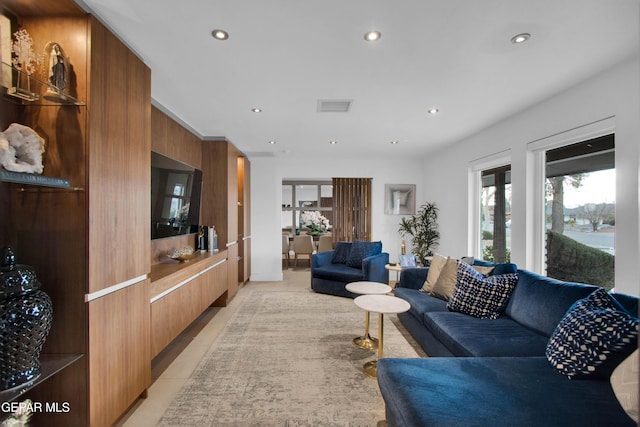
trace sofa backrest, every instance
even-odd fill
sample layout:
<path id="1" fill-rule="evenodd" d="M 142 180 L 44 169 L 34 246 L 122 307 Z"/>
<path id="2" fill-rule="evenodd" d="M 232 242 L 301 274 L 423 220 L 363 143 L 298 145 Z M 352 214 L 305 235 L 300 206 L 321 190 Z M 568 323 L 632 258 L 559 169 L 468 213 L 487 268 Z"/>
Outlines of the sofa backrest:
<path id="1" fill-rule="evenodd" d="M 628 312 L 637 317 L 640 313 L 639 314 L 640 305 L 639 303 L 640 301 L 638 297 L 626 294 L 618 293 L 611 293 L 610 295 L 625 308 Z"/>
<path id="2" fill-rule="evenodd" d="M 566 282 L 543 276 L 526 270 L 518 269 L 518 280 L 509 302 L 504 313 L 521 324 L 547 336 L 551 335 L 560 321 L 574 302 L 591 294 L 598 287 L 590 285 Z"/>

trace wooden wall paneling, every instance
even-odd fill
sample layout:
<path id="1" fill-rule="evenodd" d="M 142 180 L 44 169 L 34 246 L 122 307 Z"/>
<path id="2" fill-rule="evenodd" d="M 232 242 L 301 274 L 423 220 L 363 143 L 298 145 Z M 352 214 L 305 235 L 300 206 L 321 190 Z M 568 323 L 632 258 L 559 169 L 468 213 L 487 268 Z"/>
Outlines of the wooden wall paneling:
<path id="1" fill-rule="evenodd" d="M 227 224 L 228 233 L 227 242 L 230 243 L 238 241 L 238 175 L 238 161 L 239 153 L 231 144 L 227 144 L 227 195 L 228 199 L 227 208 L 228 223 Z"/>
<path id="2" fill-rule="evenodd" d="M 229 242 L 228 225 L 228 188 L 227 184 L 228 174 L 227 148 L 229 144 L 225 141 L 204 141 L 202 147 L 203 179 L 201 209 L 201 221 L 204 225 L 215 226 L 218 236 L 218 244 L 220 249 L 225 249 L 226 242 Z"/>
<path id="3" fill-rule="evenodd" d="M 89 366 L 91 406 L 90 419 L 90 426 L 110 426 L 150 384 L 151 377 L 150 354 L 149 296 L 150 292 L 148 279 L 121 290 L 89 302 L 89 330 L 90 352 Z"/>
<path id="4" fill-rule="evenodd" d="M 40 1 L 10 0 L 3 0 L 2 7 L 19 16 L 27 17 L 32 16 L 84 16 L 85 12 L 72 0 Z"/>
<path id="5" fill-rule="evenodd" d="M 150 264 L 150 142 L 150 118 L 150 71 L 148 67 L 100 23 L 95 18 L 91 18 L 91 74 L 89 102 L 91 106 L 88 159 L 89 163 L 89 252 L 91 256 L 89 267 L 89 292 L 94 292 L 148 273 Z"/>
<path id="6" fill-rule="evenodd" d="M 152 143 L 151 150 L 187 164 L 198 169 L 202 169 L 202 142 L 199 138 L 156 107 L 152 106 L 151 124 L 152 130 Z"/>

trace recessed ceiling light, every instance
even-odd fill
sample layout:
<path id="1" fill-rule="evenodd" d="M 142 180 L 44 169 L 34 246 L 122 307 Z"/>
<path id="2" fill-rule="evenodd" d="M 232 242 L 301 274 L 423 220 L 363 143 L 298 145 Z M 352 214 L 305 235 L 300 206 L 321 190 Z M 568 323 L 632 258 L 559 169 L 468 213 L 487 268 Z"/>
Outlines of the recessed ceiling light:
<path id="1" fill-rule="evenodd" d="M 335 140 L 332 140 L 328 142 L 330 143 L 328 144 L 335 145 L 337 144 L 337 141 Z"/>
<path id="2" fill-rule="evenodd" d="M 276 141 L 274 140 L 271 140 L 267 142 L 269 143 L 267 144 L 274 145 L 276 144 Z"/>
<path id="3" fill-rule="evenodd" d="M 390 140 L 390 144 L 395 145 L 399 144 L 399 141 L 395 140 L 391 141 Z"/>
<path id="4" fill-rule="evenodd" d="M 381 37 L 381 33 L 378 31 L 370 31 L 366 33 L 365 32 L 364 38 L 366 41 L 370 41 L 371 42 L 379 40 Z"/>
<path id="5" fill-rule="evenodd" d="M 255 113 L 259 113 L 262 112 L 262 109 L 260 108 L 255 107 L 257 108 L 252 108 L 251 111 Z"/>
<path id="6" fill-rule="evenodd" d="M 528 40 L 531 36 L 531 34 L 527 33 L 523 33 L 515 35 L 511 39 L 511 43 L 515 44 L 519 44 L 524 42 Z"/>
<path id="7" fill-rule="evenodd" d="M 432 115 L 437 114 L 439 111 L 440 110 L 436 108 L 432 108 L 427 111 L 427 112 Z"/>
<path id="8" fill-rule="evenodd" d="M 226 40 L 229 38 L 229 34 L 225 31 L 220 29 L 215 29 L 212 31 L 212 35 L 215 39 L 220 40 Z"/>

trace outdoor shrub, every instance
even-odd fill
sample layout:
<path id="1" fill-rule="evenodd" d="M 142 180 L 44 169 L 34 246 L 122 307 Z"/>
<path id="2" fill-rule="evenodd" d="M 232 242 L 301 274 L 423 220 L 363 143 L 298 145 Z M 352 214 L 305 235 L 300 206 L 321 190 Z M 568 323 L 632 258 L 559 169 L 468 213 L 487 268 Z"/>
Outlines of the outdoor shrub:
<path id="1" fill-rule="evenodd" d="M 603 287 L 608 291 L 614 287 L 614 266 L 615 256 L 585 245 L 559 233 L 547 230 L 547 276 L 566 281 L 591 284 Z"/>

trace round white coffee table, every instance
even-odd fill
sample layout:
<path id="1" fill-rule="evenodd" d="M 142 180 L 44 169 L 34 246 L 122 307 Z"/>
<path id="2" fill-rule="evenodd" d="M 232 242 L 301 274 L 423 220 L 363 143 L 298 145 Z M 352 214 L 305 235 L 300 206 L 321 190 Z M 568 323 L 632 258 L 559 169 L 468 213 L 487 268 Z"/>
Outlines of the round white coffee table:
<path id="1" fill-rule="evenodd" d="M 384 295 L 362 295 L 354 299 L 354 303 L 360 308 L 369 312 L 379 313 L 378 334 L 378 352 L 377 359 L 383 358 L 383 314 L 401 313 L 410 310 L 410 304 L 405 300 L 394 296 Z M 365 363 L 363 367 L 365 374 L 371 377 L 375 378 L 377 373 L 377 360 L 373 360 Z"/>
<path id="2" fill-rule="evenodd" d="M 357 294 L 365 295 L 376 294 L 384 294 L 388 293 L 393 289 L 389 286 L 378 282 L 362 281 L 348 283 L 345 287 L 347 291 Z M 365 317 L 365 333 L 363 336 L 354 338 L 352 343 L 357 347 L 370 350 L 374 350 L 378 348 L 378 340 L 370 336 L 370 312 L 366 310 Z"/>

